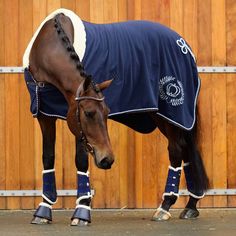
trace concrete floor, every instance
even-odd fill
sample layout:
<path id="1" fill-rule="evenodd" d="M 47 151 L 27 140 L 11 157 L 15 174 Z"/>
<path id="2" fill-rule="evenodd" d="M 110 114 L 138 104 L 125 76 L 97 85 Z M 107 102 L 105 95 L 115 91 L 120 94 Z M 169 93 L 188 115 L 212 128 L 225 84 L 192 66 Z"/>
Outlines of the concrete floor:
<path id="1" fill-rule="evenodd" d="M 31 225 L 30 222 L 32 218 L 33 211 L 0 211 L 0 236 L 18 236 L 29 235 L 34 236 L 38 235 L 42 236 L 46 235 L 54 236 L 69 235 L 67 236 L 78 235 L 106 236 L 113 235 L 138 235 L 147 236 L 145 235 L 182 236 L 232 236 L 236 235 L 236 209 L 220 209 L 216 210 L 206 209 L 202 209 L 200 212 L 200 217 L 195 220 L 181 220 L 177 218 L 181 210 L 171 210 L 172 218 L 167 222 L 154 222 L 150 220 L 154 210 L 92 210 L 92 223 L 86 227 L 70 227 L 70 218 L 72 214 L 72 211 L 53 211 L 53 223 L 49 225 Z"/>

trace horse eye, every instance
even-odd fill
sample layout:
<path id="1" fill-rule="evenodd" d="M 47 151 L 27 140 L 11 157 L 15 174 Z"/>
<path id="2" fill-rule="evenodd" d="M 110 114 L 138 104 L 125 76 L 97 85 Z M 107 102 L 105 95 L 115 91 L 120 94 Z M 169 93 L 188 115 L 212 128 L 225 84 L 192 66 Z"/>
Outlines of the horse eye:
<path id="1" fill-rule="evenodd" d="M 88 118 L 93 118 L 95 114 L 95 112 L 93 111 L 84 111 L 85 116 Z"/>

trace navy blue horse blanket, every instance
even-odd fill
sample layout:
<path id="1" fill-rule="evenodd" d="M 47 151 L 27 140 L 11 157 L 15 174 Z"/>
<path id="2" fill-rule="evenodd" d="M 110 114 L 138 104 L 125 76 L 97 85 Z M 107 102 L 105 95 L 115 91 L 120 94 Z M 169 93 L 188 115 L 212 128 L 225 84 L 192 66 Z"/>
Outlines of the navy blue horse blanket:
<path id="1" fill-rule="evenodd" d="M 107 80 L 113 79 L 111 86 L 104 91 L 105 101 L 110 110 L 109 118 L 122 123 L 140 132 L 145 133 L 150 132 L 156 128 L 155 124 L 147 113 L 153 112 L 163 117 L 172 123 L 184 129 L 189 130 L 193 128 L 195 121 L 196 103 L 200 85 L 195 59 L 190 47 L 181 36 L 172 30 L 160 24 L 146 21 L 132 21 L 108 24 L 95 24 L 83 21 L 86 33 L 86 49 L 82 62 L 87 73 L 93 75 L 93 80 L 97 83 Z M 68 106 L 62 94 L 52 85 L 43 87 L 39 87 L 36 83 L 32 83 L 34 80 L 27 69 L 25 71 L 25 77 L 31 96 L 31 111 L 35 117 L 41 113 L 65 119 L 67 114 Z"/>

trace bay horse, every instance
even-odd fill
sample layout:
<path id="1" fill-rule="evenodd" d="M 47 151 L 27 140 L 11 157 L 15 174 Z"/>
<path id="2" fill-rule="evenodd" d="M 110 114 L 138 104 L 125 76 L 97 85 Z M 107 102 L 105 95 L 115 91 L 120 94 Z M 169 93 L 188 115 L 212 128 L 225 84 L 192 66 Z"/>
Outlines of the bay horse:
<path id="1" fill-rule="evenodd" d="M 158 127 L 168 140 L 168 147 L 170 164 L 162 202 L 153 215 L 152 220 L 157 221 L 168 220 L 171 216 L 169 209 L 177 201 L 178 195 L 181 170 L 184 169 L 187 186 L 190 195 L 188 203 L 180 215 L 180 219 L 190 219 L 198 217 L 199 213 L 196 206 L 198 200 L 202 198 L 208 186 L 208 180 L 200 154 L 197 147 L 197 122 L 196 103 L 200 85 L 193 53 L 183 38 L 168 28 L 159 24 L 143 21 L 133 21 L 109 24 L 94 24 L 83 21 L 74 13 L 65 9 L 59 9 L 47 17 L 36 32 L 26 50 L 23 59 L 25 70 L 25 79 L 31 98 L 31 111 L 38 120 L 41 128 L 43 140 L 43 200 L 34 214 L 32 224 L 49 224 L 52 220 L 52 205 L 56 202 L 57 198 L 54 169 L 56 129 L 55 123 L 57 118 L 66 119 L 69 128 L 76 138 L 76 153 L 75 160 L 77 171 L 77 193 L 76 208 L 72 217 L 71 226 L 86 225 L 91 222 L 90 210 L 91 196 L 88 169 L 88 152 L 92 154 L 98 168 L 109 169 L 114 161 L 114 157 L 107 130 L 107 117 L 120 122 L 142 133 L 149 133 Z M 130 82 L 133 77 L 138 78 L 138 82 Z M 119 50 L 125 46 L 125 54 Z M 61 106 L 59 113 L 53 110 Z M 120 88 L 129 87 L 125 92 Z"/>

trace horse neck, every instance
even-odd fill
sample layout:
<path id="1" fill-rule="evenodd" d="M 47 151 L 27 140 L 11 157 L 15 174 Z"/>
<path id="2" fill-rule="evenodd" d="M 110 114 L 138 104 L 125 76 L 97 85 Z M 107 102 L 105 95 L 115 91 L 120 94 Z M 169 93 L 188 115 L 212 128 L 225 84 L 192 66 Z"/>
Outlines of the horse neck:
<path id="1" fill-rule="evenodd" d="M 76 103 L 75 102 L 76 94 L 77 90 L 85 79 L 80 76 L 78 71 L 73 71 L 75 72 L 67 73 L 63 74 L 59 76 L 56 77 L 58 78 L 51 83 L 57 86 L 60 91 L 61 91 L 68 103 L 68 105 Z"/>

